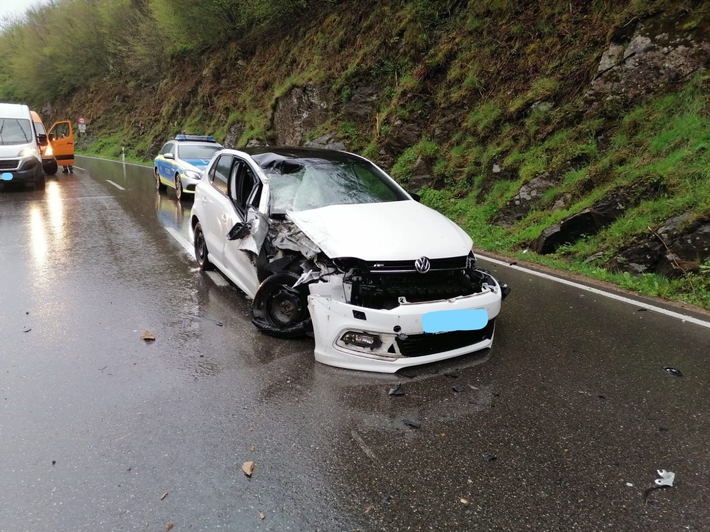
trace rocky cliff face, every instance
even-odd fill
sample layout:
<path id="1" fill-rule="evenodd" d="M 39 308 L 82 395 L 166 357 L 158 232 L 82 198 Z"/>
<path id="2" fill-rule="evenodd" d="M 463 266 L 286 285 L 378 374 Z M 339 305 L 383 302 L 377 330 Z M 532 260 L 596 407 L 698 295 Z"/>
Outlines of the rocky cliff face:
<path id="1" fill-rule="evenodd" d="M 606 49 L 602 51 L 596 72 L 586 89 L 587 115 L 593 115 L 612 103 L 619 106 L 631 105 L 682 82 L 695 73 L 707 69 L 710 63 L 710 37 L 703 26 L 689 25 L 690 15 L 679 18 L 661 14 L 650 19 L 632 21 L 626 26 L 615 31 Z M 649 237 L 631 243 L 604 264 L 610 268 L 634 273 L 653 272 L 674 275 L 697 270 L 702 263 L 710 257 L 708 238 L 710 220 L 694 219 L 690 224 L 691 212 L 664 221 L 652 230 Z M 378 92 L 373 86 L 359 87 L 346 105 L 339 105 L 325 87 L 309 86 L 295 87 L 277 101 L 273 117 L 273 126 L 277 142 L 283 144 L 303 144 L 306 133 L 338 114 L 341 120 L 367 120 L 376 115 Z M 648 182 L 614 190 L 591 206 L 543 230 L 539 236 L 528 244 L 531 249 L 542 254 L 555 252 L 561 245 L 573 243 L 596 232 L 612 223 L 632 207 L 658 191 L 658 183 Z M 559 183 L 562 176 L 544 171 L 523 184 L 512 199 L 492 218 L 498 225 L 511 226 L 540 206 L 545 193 Z M 416 144 L 427 129 L 427 122 L 399 120 L 393 121 L 378 156 L 381 164 L 388 166 L 407 148 Z M 425 159 L 419 158 L 414 166 L 413 176 L 409 183 L 414 188 L 437 185 L 431 168 Z M 311 141 L 309 145 L 348 148 L 347 140 L 327 135 Z M 554 210 L 566 209 L 572 201 L 568 193 L 556 197 L 552 205 L 541 205 Z M 585 164 L 584 157 L 569 160 L 568 169 Z M 498 174 L 502 169 L 496 165 L 491 170 Z M 548 102 L 536 102 L 537 106 L 550 106 Z"/>

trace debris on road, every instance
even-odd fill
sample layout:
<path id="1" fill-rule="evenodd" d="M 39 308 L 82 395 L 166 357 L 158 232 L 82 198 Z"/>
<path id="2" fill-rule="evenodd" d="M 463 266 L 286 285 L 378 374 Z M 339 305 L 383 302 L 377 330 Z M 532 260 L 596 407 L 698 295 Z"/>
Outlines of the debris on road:
<path id="1" fill-rule="evenodd" d="M 168 495 L 168 492 L 165 492 L 160 498 L 161 501 L 165 499 Z"/>
<path id="2" fill-rule="evenodd" d="M 657 470 L 657 474 L 661 477 L 654 480 L 654 485 L 646 489 L 643 496 L 644 502 L 647 502 L 650 495 L 652 491 L 659 489 L 667 489 L 673 486 L 675 475 L 673 472 L 664 470 Z"/>
<path id="3" fill-rule="evenodd" d="M 255 462 L 253 461 L 245 461 L 242 466 L 242 470 L 247 477 L 250 479 L 255 469 Z"/>
<path id="4" fill-rule="evenodd" d="M 452 387 L 452 390 L 457 393 L 463 392 L 465 388 L 463 387 L 465 386 L 461 385 L 457 384 Z"/>
<path id="5" fill-rule="evenodd" d="M 165 530 L 168 531 L 172 530 L 174 528 L 174 524 L 172 522 L 168 522 L 165 527 Z"/>
<path id="6" fill-rule="evenodd" d="M 388 392 L 388 395 L 393 396 L 401 396 L 405 395 L 405 392 L 402 386 L 398 384 L 399 385 L 390 388 Z"/>
<path id="7" fill-rule="evenodd" d="M 33 329 L 29 328 L 25 328 L 27 329 L 23 330 L 23 333 L 26 333 L 31 331 Z"/>
<path id="8" fill-rule="evenodd" d="M 655 479 L 655 484 L 661 486 L 672 486 L 675 478 L 675 473 L 669 471 L 663 470 L 657 470 L 658 475 L 662 478 Z"/>
<path id="9" fill-rule="evenodd" d="M 264 512 L 259 512 L 259 518 L 260 520 L 264 520 L 265 518 L 266 517 Z"/>
<path id="10" fill-rule="evenodd" d="M 142 340 L 146 342 L 146 343 L 155 341 L 157 339 L 156 338 L 153 333 L 149 332 L 151 331 L 146 330 L 140 338 Z"/>
<path id="11" fill-rule="evenodd" d="M 483 453 L 482 456 L 486 461 L 491 462 L 497 460 L 497 456 L 495 454 L 491 453 Z"/>
<path id="12" fill-rule="evenodd" d="M 470 501 L 468 499 L 462 498 L 460 499 L 460 503 L 466 506 L 470 505 Z"/>
<path id="13" fill-rule="evenodd" d="M 666 367 L 662 368 L 666 371 L 666 373 L 674 377 L 683 377 L 683 374 L 679 369 L 671 367 Z"/>
<path id="14" fill-rule="evenodd" d="M 421 423 L 418 421 L 406 418 L 402 420 L 404 424 L 412 428 L 416 428 L 417 429 L 421 427 Z"/>
<path id="15" fill-rule="evenodd" d="M 222 328 L 223 324 L 224 323 L 220 321 L 206 316 L 200 316 L 192 314 L 187 314 L 187 317 L 192 319 L 201 320 L 205 320 L 215 324 L 216 325 Z"/>

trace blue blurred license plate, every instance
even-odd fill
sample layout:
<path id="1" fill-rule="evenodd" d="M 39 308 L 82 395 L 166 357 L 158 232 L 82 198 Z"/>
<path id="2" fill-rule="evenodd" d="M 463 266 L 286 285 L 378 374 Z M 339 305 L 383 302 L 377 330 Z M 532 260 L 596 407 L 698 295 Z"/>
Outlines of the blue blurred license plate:
<path id="1" fill-rule="evenodd" d="M 422 325 L 425 333 L 435 333 L 459 331 L 470 331 L 483 329 L 488 323 L 488 315 L 486 309 L 465 309 L 459 310 L 438 311 L 427 313 L 422 316 Z"/>
<path id="2" fill-rule="evenodd" d="M 8 172 L 4 172 L 6 173 L 2 173 L 0 177 L 3 181 L 11 181 L 13 178 L 13 174 Z"/>

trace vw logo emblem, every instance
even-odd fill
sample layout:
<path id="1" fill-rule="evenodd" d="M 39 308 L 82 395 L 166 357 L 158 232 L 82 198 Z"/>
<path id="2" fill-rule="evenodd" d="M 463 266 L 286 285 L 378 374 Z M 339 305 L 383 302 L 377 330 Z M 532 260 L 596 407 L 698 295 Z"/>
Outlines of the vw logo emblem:
<path id="1" fill-rule="evenodd" d="M 423 256 L 415 261 L 415 268 L 417 272 L 422 273 L 427 273 L 430 269 L 430 262 L 428 258 Z"/>

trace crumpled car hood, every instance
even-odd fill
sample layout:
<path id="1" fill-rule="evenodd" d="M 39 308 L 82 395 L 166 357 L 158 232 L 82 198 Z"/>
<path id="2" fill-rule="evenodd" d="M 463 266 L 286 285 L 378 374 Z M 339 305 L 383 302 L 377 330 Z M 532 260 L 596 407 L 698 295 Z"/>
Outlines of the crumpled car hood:
<path id="1" fill-rule="evenodd" d="M 411 200 L 369 204 L 335 205 L 311 210 L 288 213 L 288 217 L 330 258 L 352 257 L 367 261 L 382 261 L 415 260 L 423 255 L 431 259 L 468 255 L 473 241 L 463 230 L 443 215 L 415 201 Z"/>

